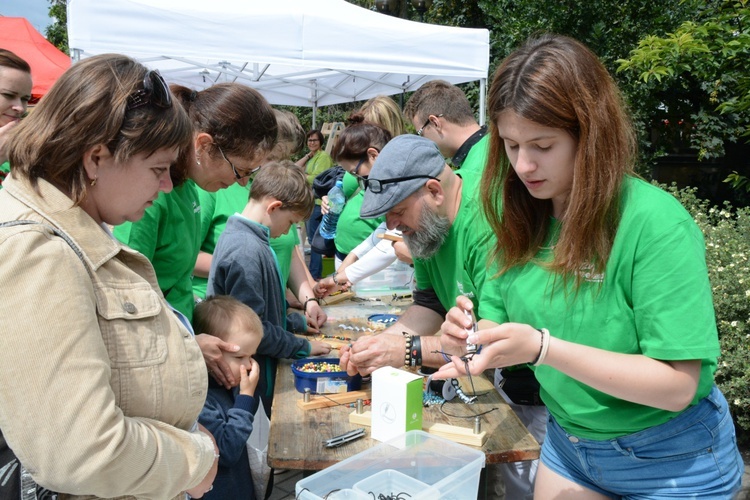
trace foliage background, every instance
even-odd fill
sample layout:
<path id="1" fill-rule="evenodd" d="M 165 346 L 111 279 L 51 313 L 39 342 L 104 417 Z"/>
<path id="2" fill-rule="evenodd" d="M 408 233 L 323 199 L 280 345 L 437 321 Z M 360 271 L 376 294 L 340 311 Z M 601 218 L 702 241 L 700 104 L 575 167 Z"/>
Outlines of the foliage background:
<path id="1" fill-rule="evenodd" d="M 724 393 L 738 427 L 743 431 L 740 435 L 744 442 L 750 442 L 750 365 L 748 361 L 750 350 L 750 229 L 750 207 L 734 208 L 728 202 L 719 207 L 695 196 L 695 188 L 678 189 L 675 185 L 662 186 L 676 196 L 692 215 L 704 234 L 706 245 L 706 256 L 712 289 L 721 349 L 715 380 Z"/>
<path id="2" fill-rule="evenodd" d="M 621 87 L 638 130 L 640 150 L 639 172 L 648 179 L 659 160 L 677 152 L 699 164 L 722 158 L 730 147 L 745 146 L 750 134 L 750 0 L 597 0 L 595 8 L 589 0 L 436 0 L 422 13 L 408 0 L 391 0 L 391 13 L 407 19 L 452 26 L 485 28 L 491 31 L 491 75 L 500 61 L 529 36 L 545 31 L 568 35 L 588 45 L 600 58 Z M 681 189 L 674 185 L 667 187 L 691 213 L 705 234 L 708 263 L 722 352 L 715 378 L 729 400 L 736 423 L 750 441 L 750 366 L 748 362 L 750 331 L 750 209 L 741 207 L 750 203 L 747 148 L 743 156 L 726 158 L 737 171 L 726 180 L 741 193 L 732 197 L 738 206 L 699 198 L 697 190 L 705 185 Z M 50 15 L 57 21 L 46 30 L 47 38 L 67 54 L 66 0 L 50 0 Z M 361 102 L 319 108 L 317 122 L 343 121 Z M 312 126 L 311 108 L 287 108 L 296 113 L 306 130 Z M 477 110 L 478 84 L 466 84 L 461 86 Z M 376 0 L 347 0 L 365 8 L 377 10 Z M 409 95 L 395 96 L 404 103 Z"/>

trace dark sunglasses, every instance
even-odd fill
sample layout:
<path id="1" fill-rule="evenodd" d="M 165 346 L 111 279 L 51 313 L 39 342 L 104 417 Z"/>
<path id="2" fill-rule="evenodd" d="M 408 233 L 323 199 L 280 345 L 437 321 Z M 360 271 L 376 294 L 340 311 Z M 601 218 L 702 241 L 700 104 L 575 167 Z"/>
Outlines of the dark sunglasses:
<path id="1" fill-rule="evenodd" d="M 233 164 L 226 156 L 220 146 L 217 146 L 223 158 L 230 166 L 236 179 L 238 181 L 251 176 L 257 172 L 258 172 L 262 165 L 255 168 L 251 169 L 248 173 L 241 175 Z"/>
<path id="2" fill-rule="evenodd" d="M 143 88 L 135 91 L 128 97 L 128 103 L 126 108 L 128 111 L 152 104 L 157 107 L 164 109 L 170 108 L 172 104 L 172 97 L 168 85 L 157 70 L 149 70 L 146 74 L 143 81 Z"/>
<path id="3" fill-rule="evenodd" d="M 415 175 L 413 176 L 407 176 L 381 180 L 358 177 L 358 179 L 361 188 L 365 190 L 369 189 L 373 193 L 377 194 L 383 192 L 383 186 L 389 184 L 394 184 L 416 179 L 431 179 L 441 181 L 437 177 L 426 175 Z"/>

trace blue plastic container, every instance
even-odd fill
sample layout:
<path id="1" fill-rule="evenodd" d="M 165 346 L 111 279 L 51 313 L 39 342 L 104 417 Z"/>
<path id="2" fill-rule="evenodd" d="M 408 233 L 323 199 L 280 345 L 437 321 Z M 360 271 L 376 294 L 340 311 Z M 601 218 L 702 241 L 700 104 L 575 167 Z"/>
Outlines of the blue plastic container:
<path id="1" fill-rule="evenodd" d="M 306 388 L 310 389 L 311 393 L 316 394 L 323 394 L 342 393 L 361 389 L 362 379 L 361 375 L 350 376 L 344 371 L 315 372 L 311 373 L 300 371 L 300 367 L 310 362 L 318 364 L 325 362 L 338 365 L 340 359 L 336 358 L 306 358 L 297 360 L 292 363 L 292 368 L 295 378 L 295 387 L 298 392 L 304 393 Z"/>

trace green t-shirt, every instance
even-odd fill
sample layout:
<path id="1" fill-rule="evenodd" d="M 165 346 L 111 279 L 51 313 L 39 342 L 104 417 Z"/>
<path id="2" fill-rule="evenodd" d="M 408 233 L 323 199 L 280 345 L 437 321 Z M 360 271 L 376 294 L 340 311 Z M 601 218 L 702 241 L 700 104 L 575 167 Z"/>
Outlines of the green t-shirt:
<path id="1" fill-rule="evenodd" d="M 313 157 L 309 159 L 305 165 L 305 173 L 307 177 L 307 181 L 310 186 L 312 186 L 314 180 L 318 175 L 334 166 L 334 161 L 328 153 L 321 149 Z M 315 201 L 317 205 L 321 205 L 321 200 L 317 197 Z"/>
<path id="2" fill-rule="evenodd" d="M 472 172 L 481 175 L 486 165 L 489 149 L 489 136 L 485 135 L 472 147 L 461 165 L 459 170 L 462 172 Z"/>
<path id="3" fill-rule="evenodd" d="M 202 239 L 201 251 L 213 254 L 218 239 L 226 226 L 227 220 L 231 215 L 242 212 L 248 203 L 252 180 L 245 186 L 236 183 L 224 189 L 211 193 L 198 188 L 199 197 L 201 201 Z M 286 287 L 290 271 L 293 248 L 301 242 L 295 226 L 292 226 L 287 234 L 270 240 L 270 245 L 276 254 L 279 265 L 283 285 Z M 202 299 L 206 298 L 207 278 L 193 276 L 193 294 Z"/>
<path id="4" fill-rule="evenodd" d="M 458 295 L 465 295 L 472 300 L 477 319 L 485 316 L 478 306 L 480 297 L 492 292 L 484 287 L 485 278 L 487 273 L 487 262 L 493 239 L 492 231 L 481 211 L 480 202 L 474 177 L 482 174 L 458 171 L 457 174 L 463 178 L 461 200 L 459 209 L 443 244 L 437 253 L 428 260 L 414 259 L 416 286 L 418 290 L 433 289 L 441 303 L 447 310 L 454 306 Z"/>
<path id="5" fill-rule="evenodd" d="M 705 259 L 705 246 L 702 233 L 689 214 L 673 196 L 641 180 L 627 177 L 623 187 L 622 216 L 604 275 L 596 275 L 583 268 L 586 279 L 576 294 L 571 283 L 568 292 L 553 284 L 554 276 L 537 262 L 515 268 L 485 284 L 485 288 L 494 290 L 493 297 L 479 301 L 483 317 L 499 323 L 516 322 L 547 328 L 553 337 L 614 352 L 643 355 L 660 360 L 703 360 L 695 403 L 711 391 L 719 348 L 711 291 Z M 665 422 L 675 417 L 676 413 L 625 401 L 603 393 L 573 379 L 551 367 L 543 365 L 534 370 L 542 388 L 541 395 L 550 412 L 567 432 L 585 438 L 602 440 L 630 434 Z M 554 220 L 548 241 L 537 256 L 538 262 L 550 261 L 560 225 Z"/>
<path id="6" fill-rule="evenodd" d="M 10 170 L 10 163 L 6 161 L 6 162 L 0 164 L 0 189 L 2 189 L 2 183 L 7 174 L 9 174 Z"/>
<path id="7" fill-rule="evenodd" d="M 197 187 L 192 180 L 188 180 L 169 193 L 162 192 L 152 206 L 147 209 L 143 218 L 136 222 L 127 222 L 114 228 L 114 234 L 117 239 L 146 256 L 154 267 L 159 285 L 168 302 L 191 321 L 194 305 L 191 278 L 200 246 L 201 224 L 201 208 Z"/>
<path id="8" fill-rule="evenodd" d="M 343 190 L 347 200 L 343 210 L 339 217 L 336 234 L 334 240 L 337 250 L 343 254 L 347 254 L 366 239 L 385 220 L 384 216 L 373 219 L 361 219 L 360 212 L 364 197 L 364 192 L 359 189 L 357 178 L 353 175 L 347 172 L 343 178 Z"/>

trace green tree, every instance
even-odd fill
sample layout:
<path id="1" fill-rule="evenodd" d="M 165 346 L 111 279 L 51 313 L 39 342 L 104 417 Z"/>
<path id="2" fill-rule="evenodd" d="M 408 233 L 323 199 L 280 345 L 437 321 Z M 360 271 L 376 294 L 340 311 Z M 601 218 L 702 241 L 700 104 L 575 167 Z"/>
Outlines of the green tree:
<path id="1" fill-rule="evenodd" d="M 663 96 L 670 94 L 679 98 L 664 102 L 665 107 L 674 109 L 685 117 L 690 117 L 692 128 L 690 136 L 691 144 L 698 152 L 698 159 L 714 158 L 724 155 L 726 141 L 734 142 L 750 134 L 750 16 L 750 6 L 746 0 L 706 1 L 702 8 L 697 10 L 695 19 L 684 22 L 674 31 L 663 36 L 651 35 L 644 37 L 626 59 L 618 60 L 620 72 L 636 76 L 654 95 Z"/>
<path id="2" fill-rule="evenodd" d="M 50 5 L 49 15 L 55 21 L 46 28 L 45 34 L 48 41 L 67 54 L 69 53 L 67 26 L 67 19 L 66 0 L 49 0 Z"/>

